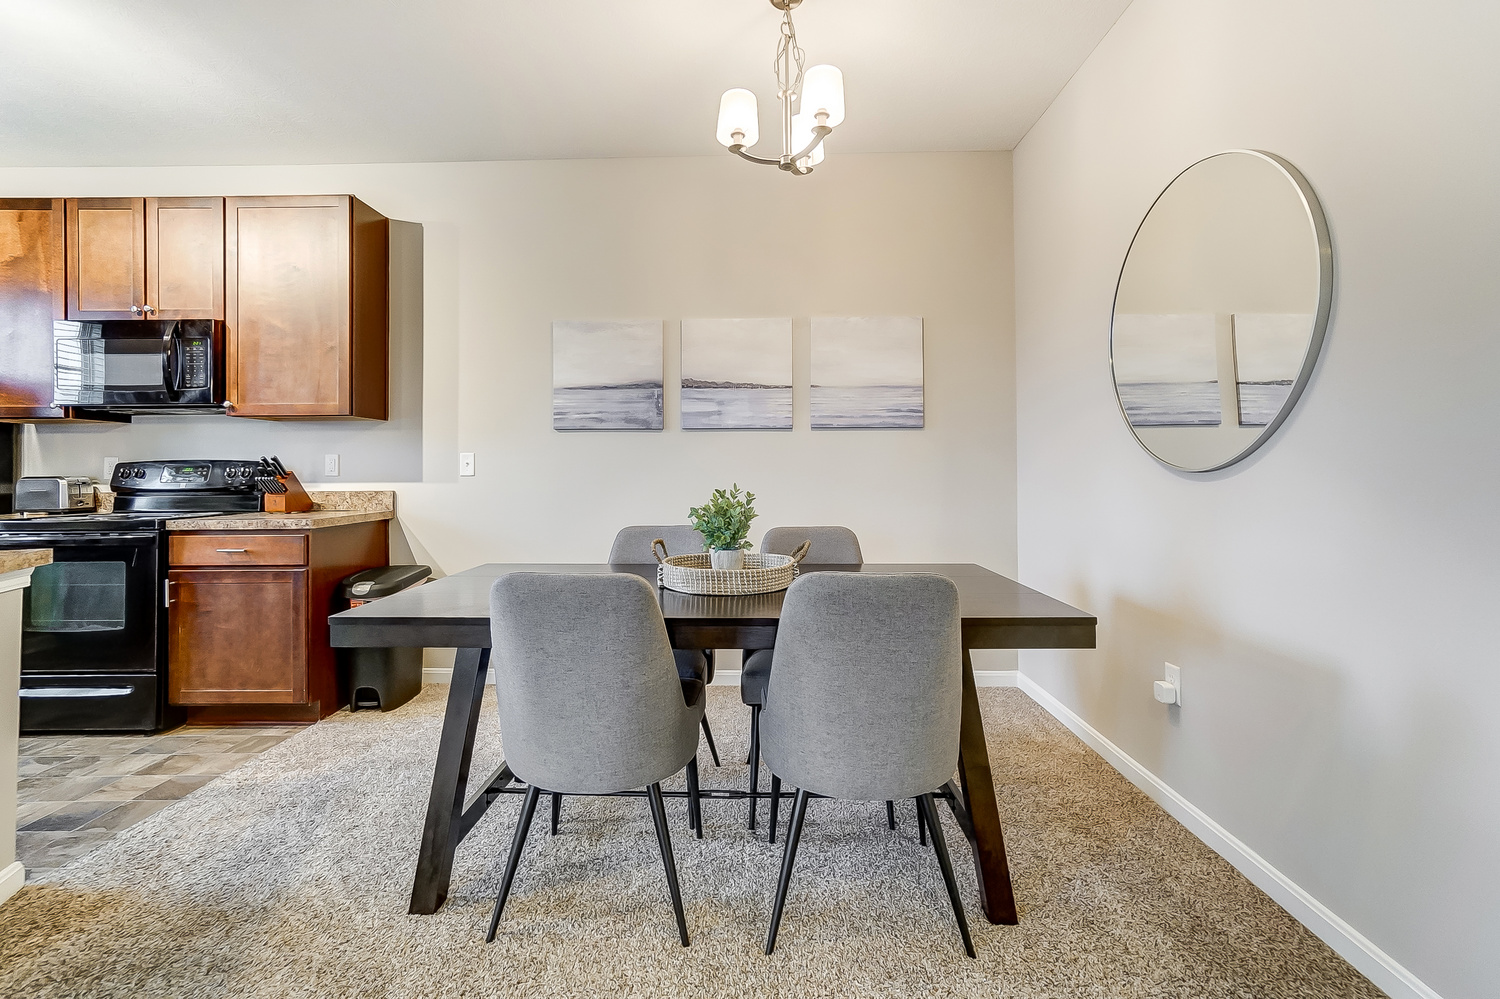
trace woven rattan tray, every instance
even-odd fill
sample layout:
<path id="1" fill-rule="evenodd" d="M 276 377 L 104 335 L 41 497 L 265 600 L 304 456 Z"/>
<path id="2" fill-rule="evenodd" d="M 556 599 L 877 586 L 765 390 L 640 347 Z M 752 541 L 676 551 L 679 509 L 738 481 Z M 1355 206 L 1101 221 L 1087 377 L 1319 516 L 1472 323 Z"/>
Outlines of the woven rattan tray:
<path id="1" fill-rule="evenodd" d="M 811 546 L 807 541 L 790 556 L 746 552 L 744 568 L 733 570 L 713 569 L 709 552 L 703 552 L 667 557 L 664 541 L 657 539 L 652 548 L 658 562 L 658 582 L 660 586 L 680 592 L 702 595 L 738 595 L 766 593 L 786 589 L 798 575 L 798 565 Z"/>

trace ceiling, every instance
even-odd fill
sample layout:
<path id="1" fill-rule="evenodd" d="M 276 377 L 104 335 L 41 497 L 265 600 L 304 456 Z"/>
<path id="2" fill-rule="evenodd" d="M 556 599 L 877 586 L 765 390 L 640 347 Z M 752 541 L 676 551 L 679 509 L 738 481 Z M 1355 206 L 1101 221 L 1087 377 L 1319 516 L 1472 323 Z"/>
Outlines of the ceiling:
<path id="1" fill-rule="evenodd" d="M 0 165 L 164 165 L 388 162 L 715 154 L 714 125 L 720 93 L 729 87 L 746 86 L 760 98 L 762 135 L 776 136 L 773 59 L 780 15 L 766 0 L 532 0 L 403 0 L 134 0 L 0 0 Z M 808 65 L 831 62 L 844 71 L 849 117 L 829 141 L 831 152 L 1003 149 L 1014 147 L 1127 6 L 1125 0 L 808 0 L 793 14 Z"/>

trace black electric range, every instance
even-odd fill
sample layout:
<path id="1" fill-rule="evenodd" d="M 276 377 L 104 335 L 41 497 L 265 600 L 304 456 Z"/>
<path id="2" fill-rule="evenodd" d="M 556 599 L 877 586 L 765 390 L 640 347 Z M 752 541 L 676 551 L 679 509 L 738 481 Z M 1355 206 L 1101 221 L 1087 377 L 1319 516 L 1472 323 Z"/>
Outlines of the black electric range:
<path id="1" fill-rule="evenodd" d="M 0 549 L 51 548 L 54 561 L 34 570 L 23 602 L 20 725 L 23 734 L 58 732 L 154 732 L 172 723 L 167 703 L 166 524 L 176 518 L 260 510 L 260 494 L 254 485 L 255 460 L 128 461 L 117 465 L 111 478 L 114 512 L 0 516 Z"/>

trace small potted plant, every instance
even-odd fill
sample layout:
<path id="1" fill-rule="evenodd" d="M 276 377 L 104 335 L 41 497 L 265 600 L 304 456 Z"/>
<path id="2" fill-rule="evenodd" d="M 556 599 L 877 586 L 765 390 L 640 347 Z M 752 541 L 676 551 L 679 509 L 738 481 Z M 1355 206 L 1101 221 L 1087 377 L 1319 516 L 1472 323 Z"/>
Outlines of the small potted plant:
<path id="1" fill-rule="evenodd" d="M 747 492 L 742 494 L 736 482 L 728 492 L 715 488 L 708 502 L 702 506 L 689 509 L 689 516 L 692 524 L 703 536 L 714 569 L 741 569 L 744 564 L 744 550 L 751 546 L 747 538 L 750 523 L 757 516 L 753 506 L 754 494 Z"/>

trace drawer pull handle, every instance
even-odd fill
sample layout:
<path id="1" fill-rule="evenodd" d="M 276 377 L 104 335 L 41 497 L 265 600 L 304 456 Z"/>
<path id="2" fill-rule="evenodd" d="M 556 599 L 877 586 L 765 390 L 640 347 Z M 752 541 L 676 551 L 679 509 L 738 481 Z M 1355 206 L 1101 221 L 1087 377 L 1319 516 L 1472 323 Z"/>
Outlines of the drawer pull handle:
<path id="1" fill-rule="evenodd" d="M 249 550 L 245 548 L 220 548 L 215 551 L 221 553 L 244 553 Z"/>

